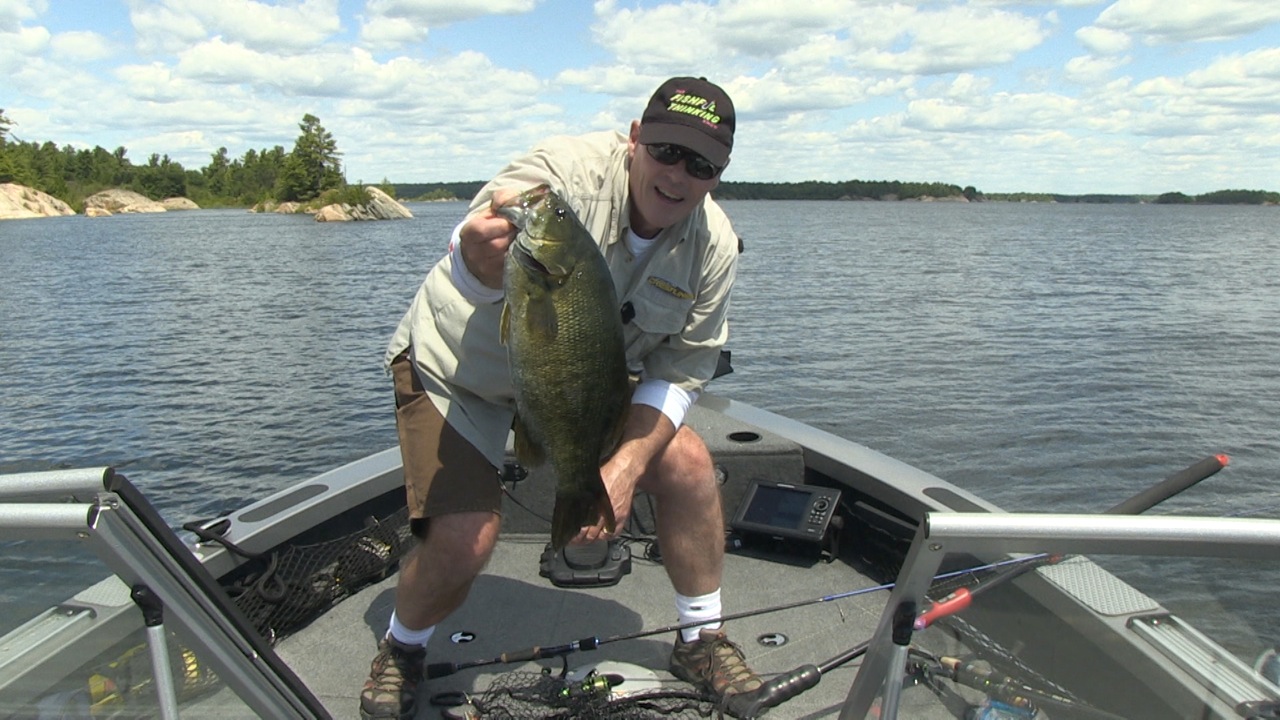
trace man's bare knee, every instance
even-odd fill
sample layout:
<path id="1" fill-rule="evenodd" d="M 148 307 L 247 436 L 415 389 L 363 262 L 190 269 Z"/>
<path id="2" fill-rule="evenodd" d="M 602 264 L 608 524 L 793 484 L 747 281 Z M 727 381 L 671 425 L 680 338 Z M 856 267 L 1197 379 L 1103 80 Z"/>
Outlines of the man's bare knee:
<path id="1" fill-rule="evenodd" d="M 641 487 L 659 496 L 673 492 L 681 494 L 700 491 L 705 492 L 715 487 L 714 467 L 708 448 L 696 432 L 684 425 L 677 433 L 664 451 L 657 459 L 647 482 L 642 482 Z"/>
<path id="2" fill-rule="evenodd" d="M 473 577 L 484 568 L 496 544 L 500 526 L 500 515 L 488 512 L 465 512 L 437 516 L 428 520 L 420 551 L 433 565 L 449 567 L 460 576 Z"/>

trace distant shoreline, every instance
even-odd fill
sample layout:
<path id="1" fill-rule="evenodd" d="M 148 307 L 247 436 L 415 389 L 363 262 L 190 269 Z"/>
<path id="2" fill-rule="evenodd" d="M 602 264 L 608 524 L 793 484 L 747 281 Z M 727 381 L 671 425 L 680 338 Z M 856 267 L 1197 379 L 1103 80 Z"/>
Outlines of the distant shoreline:
<path id="1" fill-rule="evenodd" d="M 1221 190 L 1194 196 L 1176 192 L 1158 194 L 1137 194 L 983 193 L 974 188 L 938 183 L 922 183 L 895 181 L 855 181 L 838 182 L 768 183 L 722 182 L 712 194 L 718 200 L 800 200 L 855 201 L 994 202 L 1077 204 L 1184 204 L 1207 205 L 1280 205 L 1280 193 L 1260 190 Z M 389 183 L 398 198 L 411 201 L 446 200 L 468 200 L 476 195 L 484 185 L 484 181 L 426 183 Z"/>

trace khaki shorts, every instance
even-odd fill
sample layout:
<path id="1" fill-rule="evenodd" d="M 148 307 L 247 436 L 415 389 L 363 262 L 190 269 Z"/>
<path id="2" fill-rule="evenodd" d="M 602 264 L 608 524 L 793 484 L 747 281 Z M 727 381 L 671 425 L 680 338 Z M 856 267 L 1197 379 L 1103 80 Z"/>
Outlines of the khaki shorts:
<path id="1" fill-rule="evenodd" d="M 462 512 L 487 512 L 500 513 L 502 496 L 499 472 L 484 456 L 449 425 L 426 394 L 406 353 L 401 353 L 391 364 L 395 390 L 397 426 L 403 465 L 407 504 L 414 534 L 420 537 L 425 528 L 425 521 L 434 516 Z"/>

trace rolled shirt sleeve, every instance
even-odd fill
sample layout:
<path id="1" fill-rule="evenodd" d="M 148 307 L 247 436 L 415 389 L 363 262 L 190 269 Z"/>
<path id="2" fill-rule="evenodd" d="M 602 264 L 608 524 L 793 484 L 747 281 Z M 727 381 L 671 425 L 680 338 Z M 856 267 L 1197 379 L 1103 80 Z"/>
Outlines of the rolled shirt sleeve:
<path id="1" fill-rule="evenodd" d="M 638 384 L 632 397 L 632 404 L 639 404 L 656 408 L 671 421 L 676 428 L 680 427 L 688 410 L 696 401 L 698 394 L 683 389 L 664 380 L 650 380 Z"/>

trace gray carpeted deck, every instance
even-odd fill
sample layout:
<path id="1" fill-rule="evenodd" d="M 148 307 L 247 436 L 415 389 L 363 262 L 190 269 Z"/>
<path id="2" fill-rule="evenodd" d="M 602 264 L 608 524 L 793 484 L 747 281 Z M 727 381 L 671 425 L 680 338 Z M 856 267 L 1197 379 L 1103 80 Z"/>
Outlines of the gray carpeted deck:
<path id="1" fill-rule="evenodd" d="M 439 627 L 429 647 L 429 662 L 462 662 L 485 659 L 535 646 L 560 645 L 595 636 L 603 640 L 676 623 L 672 592 L 662 567 L 636 557 L 631 574 L 614 587 L 584 590 L 556 588 L 537 574 L 546 535 L 522 535 L 504 538 L 464 606 Z M 358 696 L 378 639 L 385 631 L 393 603 L 394 578 L 364 590 L 280 645 L 277 650 L 337 718 L 357 718 Z M 743 647 L 751 666 L 767 677 L 810 663 L 819 665 L 872 635 L 888 593 L 875 592 L 730 622 L 728 635 Z M 870 586 L 867 580 L 840 563 L 800 566 L 733 554 L 727 557 L 723 593 L 726 614 L 826 597 Z M 570 670 L 607 660 L 634 664 L 656 671 L 662 682 L 683 687 L 665 671 L 674 633 L 608 643 L 595 650 L 578 652 L 567 657 Z M 825 676 L 817 687 L 770 713 L 776 718 L 837 717 L 856 671 L 856 661 Z M 515 667 L 496 665 L 464 671 L 427 683 L 424 697 L 443 692 L 483 693 L 497 675 L 512 670 L 561 669 L 561 660 L 548 659 Z M 928 690 L 913 687 L 903 694 L 903 717 L 923 717 L 937 713 L 936 703 Z M 473 643 L 457 644 L 450 639 L 457 631 L 475 635 Z M 424 703 L 418 718 L 439 718 L 439 709 Z M 786 644 L 760 644 L 758 637 L 785 635 Z"/>

